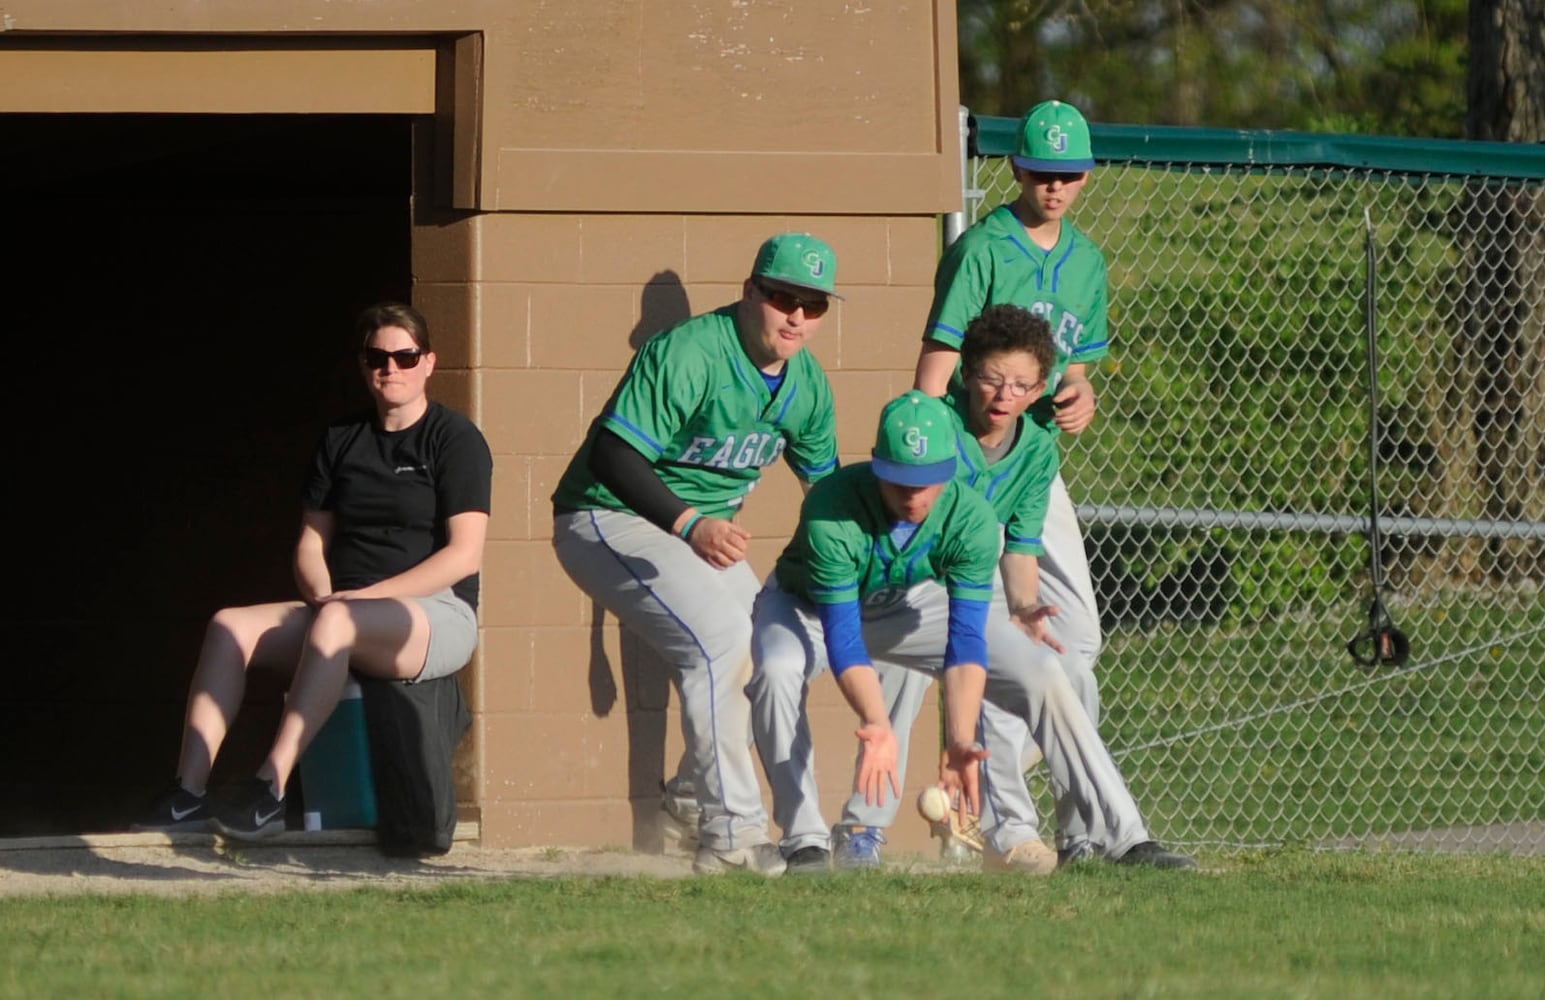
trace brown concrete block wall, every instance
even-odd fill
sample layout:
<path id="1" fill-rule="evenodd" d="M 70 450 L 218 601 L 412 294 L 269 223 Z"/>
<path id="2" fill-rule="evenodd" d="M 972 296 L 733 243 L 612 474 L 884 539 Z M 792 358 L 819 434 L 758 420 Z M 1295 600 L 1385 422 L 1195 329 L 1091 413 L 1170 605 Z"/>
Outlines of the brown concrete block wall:
<path id="1" fill-rule="evenodd" d="M 215 4 L 181 0 L 136 10 L 114 0 L 11 0 L 4 10 L 30 44 L 0 50 L 18 85 L 0 96 L 7 112 L 357 113 L 414 116 L 415 194 L 411 257 L 413 300 L 429 316 L 440 358 L 432 394 L 475 419 L 487 434 L 498 469 L 482 609 L 483 645 L 462 680 L 475 706 L 474 731 L 458 762 L 463 801 L 481 809 L 488 843 L 620 843 L 645 804 L 649 761 L 628 749 L 643 733 L 670 769 L 681 746 L 659 679 L 634 664 L 612 623 L 596 629 L 589 606 L 558 569 L 550 550 L 548 496 L 569 457 L 639 342 L 674 321 L 735 299 L 757 243 L 779 229 L 812 229 L 837 247 L 847 304 L 837 309 L 815 347 L 837 386 L 842 454 L 861 458 L 880 402 L 909 384 L 924 300 L 937 254 L 936 213 L 958 207 L 954 5 L 859 7 L 833 0 L 704 10 L 617 0 L 602 21 L 618 29 L 596 37 L 596 13 L 562 5 L 383 0 L 367 5 L 319 5 L 311 0 Z M 758 513 L 754 559 L 764 573 L 794 521 L 787 484 L 769 487 L 777 505 Z M 537 782 L 522 755 L 556 754 L 601 776 Z M 460 213 L 429 208 L 445 169 L 454 175 Z M 552 660 L 571 657 L 579 706 L 556 689 L 564 664 L 538 664 L 536 649 Z M 436 73 L 440 52 L 478 55 L 449 74 Z M 603 666 L 625 697 L 603 714 Z M 31 42 L 56 49 L 42 74 Z M 540 747 L 528 737 L 548 733 L 559 747 Z M 825 781 L 842 786 L 846 776 L 827 768 Z M 361 58 L 393 71 L 361 72 Z M 437 93 L 448 78 L 463 90 Z M 827 682 L 816 699 L 837 697 Z"/>
<path id="2" fill-rule="evenodd" d="M 484 574 L 483 643 L 475 667 L 482 769 L 475 793 L 486 844 L 511 846 L 541 843 L 650 845 L 658 779 L 673 772 L 681 750 L 679 721 L 664 671 L 626 637 L 567 578 L 550 552 L 550 494 L 639 344 L 661 328 L 736 299 L 760 241 L 783 229 L 809 229 L 831 242 L 839 255 L 838 283 L 848 300 L 832 311 L 812 347 L 833 380 L 844 461 L 865 458 L 881 404 L 909 386 L 937 250 L 936 224 L 929 218 L 814 218 L 733 216 L 491 214 L 437 226 L 427 235 L 420 305 L 445 323 L 461 323 L 476 331 L 469 353 L 481 365 L 473 382 L 476 412 L 496 458 L 495 507 Z M 747 504 L 744 521 L 756 537 L 750 558 L 759 576 L 768 572 L 794 526 L 801 494 L 794 476 L 781 467 L 772 470 Z M 821 680 L 811 697 L 821 734 L 823 801 L 835 820 L 851 782 L 852 716 L 829 678 Z M 908 775 L 909 795 L 933 774 L 932 752 L 924 752 Z M 898 847 L 923 848 L 921 824 L 909 820 L 898 829 Z M 936 715 L 931 706 L 920 723 L 920 745 L 933 746 Z M 462 261 L 476 280 L 448 280 Z"/>
<path id="3" fill-rule="evenodd" d="M 837 823 L 851 792 L 852 766 L 857 747 L 855 717 L 829 678 L 822 678 L 820 696 L 810 698 L 809 714 L 813 740 L 817 755 L 817 771 L 823 812 L 828 822 Z M 936 683 L 930 690 L 913 729 L 907 770 L 904 776 L 900 808 L 895 823 L 886 833 L 889 852 L 937 852 L 937 842 L 930 843 L 929 826 L 916 814 L 915 797 L 922 788 L 937 783 L 938 771 L 939 724 L 938 687 Z"/>

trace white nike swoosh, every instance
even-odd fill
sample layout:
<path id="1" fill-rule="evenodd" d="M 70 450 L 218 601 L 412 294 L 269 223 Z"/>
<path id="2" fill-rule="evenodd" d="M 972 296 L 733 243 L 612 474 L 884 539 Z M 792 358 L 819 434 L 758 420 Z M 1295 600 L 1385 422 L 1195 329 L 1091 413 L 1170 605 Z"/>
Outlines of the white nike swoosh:
<path id="1" fill-rule="evenodd" d="M 264 816 L 261 812 L 254 810 L 255 825 L 259 827 L 264 826 L 283 811 L 282 805 Z"/>
<path id="2" fill-rule="evenodd" d="M 171 813 L 173 820 L 179 822 L 196 812 L 201 808 L 202 802 L 185 810 L 180 810 L 172 806 Z"/>

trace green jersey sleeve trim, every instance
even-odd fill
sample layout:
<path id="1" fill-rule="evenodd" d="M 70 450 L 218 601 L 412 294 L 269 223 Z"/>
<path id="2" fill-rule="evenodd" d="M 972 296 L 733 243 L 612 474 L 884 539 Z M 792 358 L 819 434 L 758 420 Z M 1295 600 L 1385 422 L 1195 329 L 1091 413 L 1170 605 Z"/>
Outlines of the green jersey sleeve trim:
<path id="1" fill-rule="evenodd" d="M 603 425 L 634 447 L 652 463 L 658 461 L 664 453 L 664 447 L 640 428 L 635 426 L 616 413 L 608 413 L 603 418 Z"/>

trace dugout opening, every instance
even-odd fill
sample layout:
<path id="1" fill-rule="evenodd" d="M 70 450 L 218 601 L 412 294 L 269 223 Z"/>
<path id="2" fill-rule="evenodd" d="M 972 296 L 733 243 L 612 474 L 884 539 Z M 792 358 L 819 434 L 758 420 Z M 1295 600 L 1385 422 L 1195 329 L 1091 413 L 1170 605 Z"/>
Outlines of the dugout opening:
<path id="1" fill-rule="evenodd" d="M 0 211 L 13 427 L 8 437 L 9 487 L 0 496 L 8 553 L 0 621 L 8 640 L 8 682 L 0 717 L 9 750 L 0 768 L 0 837 L 120 830 L 174 770 L 185 696 L 207 617 L 224 604 L 287 598 L 302 474 L 319 430 L 328 419 L 369 403 L 353 366 L 350 329 L 357 311 L 376 300 L 410 300 L 412 125 L 409 115 L 276 115 L 0 114 Z M 259 681 L 217 769 L 214 782 L 255 766 L 271 735 L 282 687 Z"/>

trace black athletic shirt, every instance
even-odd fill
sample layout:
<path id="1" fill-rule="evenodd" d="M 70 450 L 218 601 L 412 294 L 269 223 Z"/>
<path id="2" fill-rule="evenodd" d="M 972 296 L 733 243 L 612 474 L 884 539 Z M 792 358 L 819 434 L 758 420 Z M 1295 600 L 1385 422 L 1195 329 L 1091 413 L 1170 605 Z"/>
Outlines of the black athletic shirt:
<path id="1" fill-rule="evenodd" d="M 362 588 L 416 566 L 447 543 L 446 521 L 455 514 L 490 510 L 492 459 L 484 437 L 468 418 L 433 401 L 425 415 L 408 429 L 390 432 L 381 429 L 375 412 L 357 415 L 329 426 L 322 436 L 301 501 L 305 510 L 331 512 L 335 519 L 335 530 L 325 558 L 335 591 Z M 475 573 L 453 585 L 453 591 L 475 609 L 478 603 L 479 577 Z"/>

